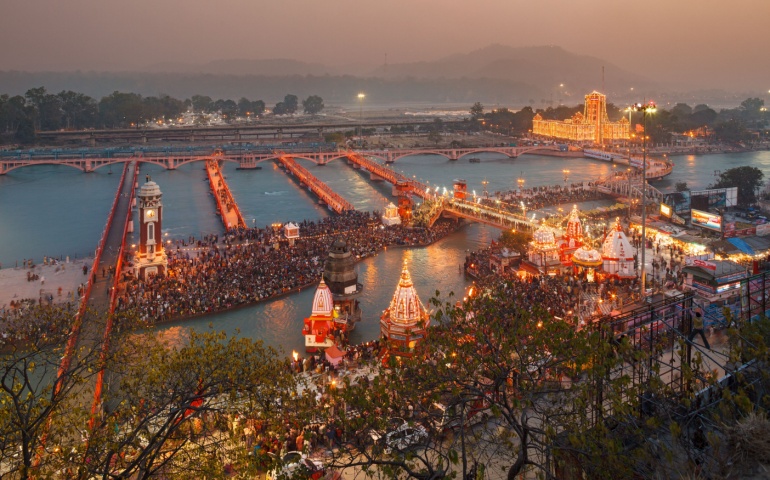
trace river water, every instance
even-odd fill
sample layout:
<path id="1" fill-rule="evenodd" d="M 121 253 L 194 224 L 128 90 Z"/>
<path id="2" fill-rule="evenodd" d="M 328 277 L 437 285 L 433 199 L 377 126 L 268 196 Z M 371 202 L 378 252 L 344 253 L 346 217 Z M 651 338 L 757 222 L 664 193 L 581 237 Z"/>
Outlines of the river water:
<path id="1" fill-rule="evenodd" d="M 106 167 L 88 175 L 67 166 L 40 165 L 18 169 L 0 178 L 0 262 L 3 268 L 12 267 L 26 257 L 41 261 L 43 256 L 76 257 L 92 255 L 100 237 L 117 187 L 121 169 L 113 166 L 112 175 Z M 485 246 L 500 233 L 496 229 L 478 225 L 467 225 L 447 238 L 428 247 L 411 249 L 391 248 L 375 257 L 361 261 L 356 267 L 364 290 L 360 297 L 364 318 L 350 338 L 353 343 L 371 340 L 379 335 L 378 317 L 387 306 L 395 289 L 404 259 L 408 261 L 418 294 L 425 305 L 438 290 L 445 298 L 450 291 L 461 297 L 469 283 L 459 271 L 467 250 Z M 612 171 L 612 164 L 589 159 L 524 155 L 512 160 L 492 153 L 476 155 L 482 162 L 469 164 L 468 157 L 452 162 L 441 156 L 419 155 L 400 159 L 393 165 L 396 170 L 434 186 L 451 190 L 453 178 L 467 180 L 468 190 L 481 196 L 485 179 L 489 193 L 518 188 L 518 178 L 524 178 L 526 187 L 565 183 L 563 170 L 568 169 L 567 182 L 591 181 Z M 264 162 L 261 170 L 236 170 L 234 164 L 226 163 L 223 169 L 228 183 L 249 225 L 264 226 L 277 222 L 316 220 L 330 214 L 308 191 L 301 188 L 271 162 Z M 287 352 L 303 349 L 301 332 L 302 319 L 308 315 L 314 289 L 309 289 L 266 303 L 180 322 L 167 324 L 162 327 L 176 331 L 212 328 L 260 339 Z M 170 240 L 223 232 L 201 163 L 193 163 L 170 172 L 154 165 L 141 165 L 140 185 L 148 173 L 163 191 L 164 216 L 163 232 Z M 664 191 L 672 191 L 676 182 L 684 181 L 693 189 L 705 188 L 714 181 L 714 171 L 745 165 L 755 166 L 770 176 L 770 151 L 674 157 L 674 173 L 653 185 Z M 299 160 L 303 165 L 361 210 L 382 210 L 391 199 L 389 183 L 369 181 L 368 174 L 352 169 L 341 160 L 320 166 Z"/>

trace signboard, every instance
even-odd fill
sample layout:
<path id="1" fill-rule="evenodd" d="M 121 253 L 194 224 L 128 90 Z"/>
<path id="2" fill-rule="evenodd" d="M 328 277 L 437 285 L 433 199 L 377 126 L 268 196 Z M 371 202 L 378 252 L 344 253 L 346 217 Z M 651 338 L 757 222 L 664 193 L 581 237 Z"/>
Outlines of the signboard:
<path id="1" fill-rule="evenodd" d="M 706 197 L 709 207 L 719 208 L 726 207 L 732 207 L 737 205 L 737 187 L 729 187 L 731 188 L 708 189 L 706 190 L 690 191 L 691 197 Z M 698 209 L 709 210 L 701 205 L 700 208 L 693 203 L 693 208 Z M 703 198 L 697 200 L 693 200 L 693 202 L 704 202 Z"/>
<path id="2" fill-rule="evenodd" d="M 660 203 L 660 212 L 664 217 L 669 218 L 672 216 L 672 208 L 664 203 Z"/>
<path id="3" fill-rule="evenodd" d="M 664 203 L 672 207 L 674 213 L 683 217 L 688 217 L 691 208 L 690 199 L 690 191 L 684 191 L 682 192 L 677 192 L 669 193 L 664 195 Z"/>
<path id="4" fill-rule="evenodd" d="M 769 235 L 770 235 L 770 223 L 766 223 L 764 224 L 756 225 L 756 235 L 760 236 Z"/>
<path id="5" fill-rule="evenodd" d="M 722 229 L 722 217 L 719 215 L 692 209 L 691 212 L 691 225 L 720 232 Z"/>
<path id="6" fill-rule="evenodd" d="M 716 269 L 716 265 L 715 263 L 702 260 L 698 259 L 694 259 L 696 260 L 693 260 L 693 266 L 698 267 L 700 267 L 715 271 Z"/>

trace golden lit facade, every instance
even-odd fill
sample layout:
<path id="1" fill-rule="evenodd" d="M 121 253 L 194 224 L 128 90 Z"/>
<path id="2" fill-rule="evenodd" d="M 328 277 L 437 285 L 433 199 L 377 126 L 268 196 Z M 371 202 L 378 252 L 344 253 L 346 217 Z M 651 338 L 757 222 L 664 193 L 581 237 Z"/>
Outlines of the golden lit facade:
<path id="1" fill-rule="evenodd" d="M 543 119 L 539 113 L 534 116 L 532 134 L 579 142 L 599 144 L 610 143 L 623 140 L 628 140 L 630 134 L 629 121 L 624 117 L 618 122 L 610 121 L 606 111 L 606 96 L 595 91 L 585 96 L 585 102 L 584 113 L 577 112 L 572 118 L 563 121 Z"/>

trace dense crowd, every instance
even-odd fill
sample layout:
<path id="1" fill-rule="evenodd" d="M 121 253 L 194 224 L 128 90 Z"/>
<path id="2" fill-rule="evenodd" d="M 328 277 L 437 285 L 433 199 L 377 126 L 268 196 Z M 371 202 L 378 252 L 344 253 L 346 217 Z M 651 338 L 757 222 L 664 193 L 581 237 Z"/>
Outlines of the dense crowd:
<path id="1" fill-rule="evenodd" d="M 314 283 L 320 278 L 329 247 L 337 236 L 344 237 L 353 256 L 360 259 L 376 254 L 385 247 L 393 245 L 413 246 L 426 245 L 456 229 L 454 222 L 440 222 L 430 229 L 410 228 L 400 225 L 385 227 L 380 223 L 378 213 L 354 212 L 315 221 L 300 222 L 300 238 L 293 241 L 287 240 L 281 231 L 271 227 L 233 230 L 221 237 L 214 235 L 201 240 L 190 239 L 170 245 L 168 249 L 168 274 L 141 281 L 128 274 L 125 288 L 118 300 L 118 310 L 137 309 L 142 319 L 149 322 L 168 320 L 225 310 L 233 307 L 262 301 Z M 193 244 L 196 249 L 182 247 Z"/>
<path id="2" fill-rule="evenodd" d="M 515 213 L 522 213 L 521 201 L 525 203 L 527 210 L 531 210 L 568 203 L 575 203 L 608 198 L 608 197 L 592 188 L 585 188 L 582 182 L 563 186 L 559 185 L 538 187 L 527 189 L 520 191 L 512 191 L 502 192 L 500 196 L 502 200 L 501 205 L 505 208 Z M 492 200 L 486 200 L 491 206 L 495 206 Z"/>

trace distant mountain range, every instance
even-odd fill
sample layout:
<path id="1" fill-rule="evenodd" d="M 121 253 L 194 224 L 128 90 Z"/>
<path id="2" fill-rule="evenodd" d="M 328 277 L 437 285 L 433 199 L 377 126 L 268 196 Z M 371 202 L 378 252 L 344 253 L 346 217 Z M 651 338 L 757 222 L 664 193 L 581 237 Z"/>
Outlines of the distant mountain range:
<path id="1" fill-rule="evenodd" d="M 489 105 L 503 105 L 517 108 L 526 105 L 541 108 L 561 103 L 572 105 L 582 103 L 584 94 L 597 90 L 607 94 L 610 102 L 625 103 L 636 95 L 630 88 L 652 94 L 659 100 L 670 87 L 655 82 L 638 73 L 628 71 L 596 57 L 576 54 L 555 46 L 512 47 L 501 45 L 492 45 L 469 53 L 451 55 L 434 61 L 380 65 L 355 65 L 333 66 L 287 59 L 241 59 L 219 60 L 201 64 L 189 64 L 173 62 L 152 65 L 140 72 L 32 72 L 0 71 L 0 93 L 23 94 L 27 89 L 43 85 L 52 92 L 70 89 L 99 98 L 116 90 L 151 95 L 163 93 L 182 98 L 198 94 L 219 98 L 237 98 L 263 99 L 270 105 L 290 92 L 303 98 L 309 95 L 321 95 L 327 104 L 355 104 L 356 91 L 365 91 L 369 102 L 386 105 L 411 102 L 444 104 L 480 101 Z"/>

